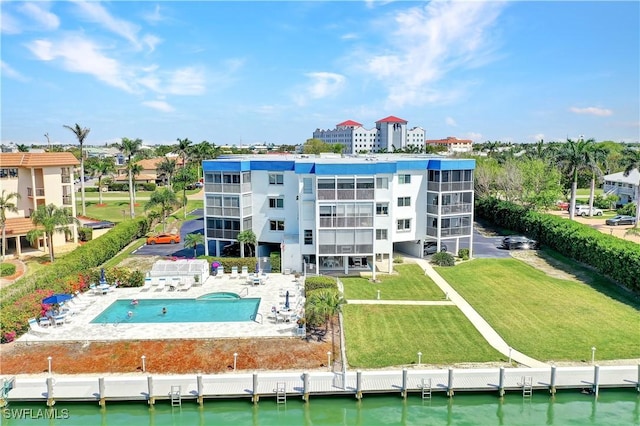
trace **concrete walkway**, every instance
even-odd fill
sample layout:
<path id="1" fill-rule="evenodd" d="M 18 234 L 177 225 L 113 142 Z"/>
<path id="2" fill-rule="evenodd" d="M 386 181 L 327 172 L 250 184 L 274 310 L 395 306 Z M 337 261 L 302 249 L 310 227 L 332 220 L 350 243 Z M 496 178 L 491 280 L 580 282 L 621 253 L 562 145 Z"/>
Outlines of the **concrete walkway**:
<path id="1" fill-rule="evenodd" d="M 440 276 L 426 260 L 418 258 L 405 258 L 406 261 L 416 263 L 425 271 L 425 275 L 429 276 L 444 293 L 451 302 L 456 305 L 493 348 L 520 364 L 530 367 L 538 368 L 541 367 L 548 367 L 549 365 L 525 355 L 509 346 L 499 334 L 481 317 L 479 313 Z"/>

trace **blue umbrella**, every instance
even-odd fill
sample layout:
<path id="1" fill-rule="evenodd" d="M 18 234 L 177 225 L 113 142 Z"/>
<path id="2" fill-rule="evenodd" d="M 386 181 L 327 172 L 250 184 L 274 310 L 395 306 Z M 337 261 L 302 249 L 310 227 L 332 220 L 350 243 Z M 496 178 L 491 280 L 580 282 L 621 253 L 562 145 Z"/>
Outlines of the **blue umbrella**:
<path id="1" fill-rule="evenodd" d="M 284 305 L 285 309 L 289 309 L 290 308 L 289 299 L 289 292 L 287 289 L 285 296 L 285 303 Z"/>
<path id="2" fill-rule="evenodd" d="M 106 283 L 106 277 L 104 268 L 101 268 L 100 281 L 100 283 Z"/>
<path id="3" fill-rule="evenodd" d="M 260 271 L 259 262 L 257 262 L 256 265 L 255 269 L 255 273 L 258 274 Z"/>
<path id="4" fill-rule="evenodd" d="M 43 299 L 42 302 L 44 304 L 60 304 L 73 298 L 72 297 L 72 296 L 68 294 L 55 294 L 51 296 Z"/>

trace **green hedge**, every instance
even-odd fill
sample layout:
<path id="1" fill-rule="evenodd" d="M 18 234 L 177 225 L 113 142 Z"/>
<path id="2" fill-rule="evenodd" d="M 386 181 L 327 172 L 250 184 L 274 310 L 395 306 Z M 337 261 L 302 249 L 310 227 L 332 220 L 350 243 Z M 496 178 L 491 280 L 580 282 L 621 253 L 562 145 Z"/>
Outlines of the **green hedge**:
<path id="1" fill-rule="evenodd" d="M 600 273 L 609 277 L 620 284 L 634 291 L 640 291 L 640 246 L 636 243 L 603 233 L 586 225 L 565 219 L 558 216 L 536 212 L 519 205 L 491 198 L 476 200 L 475 212 L 476 216 L 487 220 L 499 226 L 522 233 L 559 252 L 568 257 L 593 267 Z"/>
<path id="2" fill-rule="evenodd" d="M 8 263 L 0 263 L 0 276 L 8 276 L 13 275 L 16 271 L 16 267 L 14 264 Z"/>
<path id="3" fill-rule="evenodd" d="M 305 295 L 314 290 L 327 288 L 331 289 L 338 290 L 337 282 L 336 278 L 327 276 L 308 276 L 305 280 Z"/>
<path id="4" fill-rule="evenodd" d="M 253 257 L 238 258 L 234 257 L 225 257 L 203 256 L 198 256 L 198 259 L 205 259 L 209 262 L 209 266 L 213 264 L 213 262 L 217 262 L 225 269 L 225 273 L 229 273 L 234 266 L 238 268 L 240 272 L 244 265 L 248 268 L 249 272 L 253 273 L 257 262 L 257 258 Z"/>
<path id="5" fill-rule="evenodd" d="M 115 256 L 132 241 L 148 233 L 148 223 L 146 217 L 139 217 L 121 222 L 99 239 L 93 240 L 77 248 L 72 252 L 49 265 L 36 275 L 20 279 L 12 285 L 0 290 L 0 335 L 4 341 L 8 341 L 7 336 L 15 332 L 19 334 L 28 330 L 27 318 L 39 315 L 41 307 L 40 301 L 49 295 L 55 293 L 66 293 L 84 289 L 90 282 L 91 268 L 96 268 Z M 143 275 L 131 273 L 127 281 L 127 285 L 141 285 L 144 279 Z"/>
<path id="6" fill-rule="evenodd" d="M 276 273 L 282 272 L 281 261 L 281 253 L 279 252 L 272 252 L 270 254 L 271 272 Z"/>

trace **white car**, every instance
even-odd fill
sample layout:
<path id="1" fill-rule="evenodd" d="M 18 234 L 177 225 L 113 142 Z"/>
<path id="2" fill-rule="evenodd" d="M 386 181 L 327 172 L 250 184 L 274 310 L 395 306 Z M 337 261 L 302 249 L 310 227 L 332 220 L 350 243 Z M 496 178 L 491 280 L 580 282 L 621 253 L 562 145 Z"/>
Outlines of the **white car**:
<path id="1" fill-rule="evenodd" d="M 576 205 L 575 208 L 575 215 L 583 216 L 588 216 L 589 214 L 589 206 L 587 205 Z M 595 216 L 601 216 L 603 215 L 603 211 L 598 208 L 594 207 L 590 210 L 592 210 L 592 215 Z"/>

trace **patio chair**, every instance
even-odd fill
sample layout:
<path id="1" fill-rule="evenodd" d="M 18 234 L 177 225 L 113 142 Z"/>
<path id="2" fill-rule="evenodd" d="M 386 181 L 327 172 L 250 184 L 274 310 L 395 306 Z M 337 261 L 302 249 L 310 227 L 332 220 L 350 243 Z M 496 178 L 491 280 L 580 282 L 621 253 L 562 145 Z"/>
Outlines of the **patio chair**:
<path id="1" fill-rule="evenodd" d="M 246 266 L 242 266 L 241 273 L 241 277 L 245 278 L 248 277 L 248 267 Z"/>
<path id="2" fill-rule="evenodd" d="M 235 266 L 233 266 L 231 272 L 231 278 L 233 279 L 238 277 L 238 268 Z"/>
<path id="3" fill-rule="evenodd" d="M 35 335 L 48 335 L 51 331 L 47 328 L 40 326 L 36 318 L 32 318 L 28 320 L 30 331 L 31 332 Z"/>
<path id="4" fill-rule="evenodd" d="M 144 284 L 140 289 L 140 291 L 149 291 L 150 289 L 153 285 L 153 278 L 149 277 L 146 277 L 144 283 Z"/>
<path id="5" fill-rule="evenodd" d="M 224 268 L 225 267 L 222 266 L 218 267 L 216 273 L 215 278 L 222 278 L 224 275 Z"/>
<path id="6" fill-rule="evenodd" d="M 155 291 L 160 291 L 164 290 L 164 289 L 167 284 L 167 279 L 164 277 L 160 277 L 159 279 L 158 277 L 156 289 Z"/>

